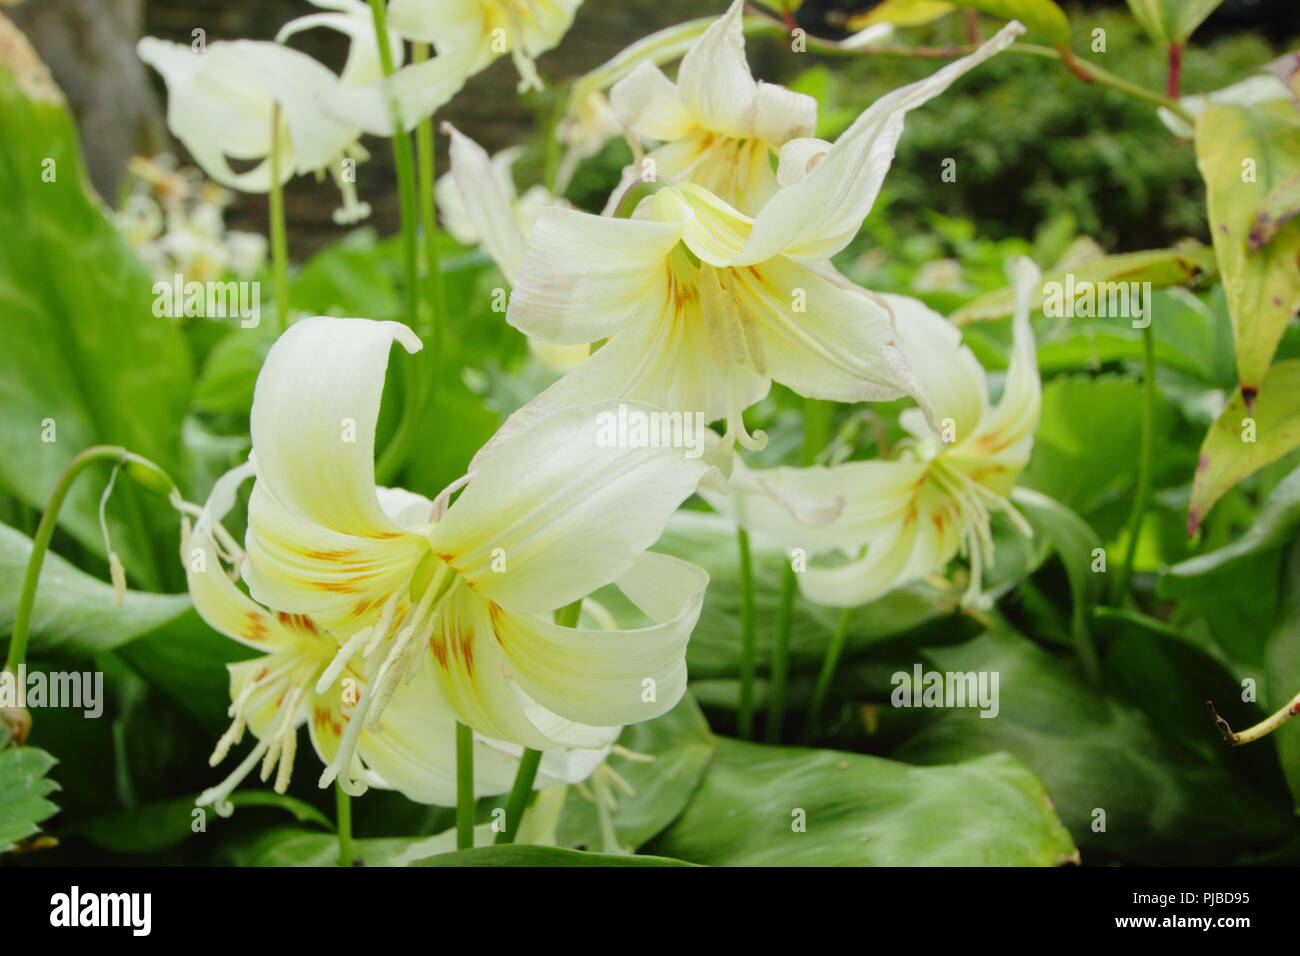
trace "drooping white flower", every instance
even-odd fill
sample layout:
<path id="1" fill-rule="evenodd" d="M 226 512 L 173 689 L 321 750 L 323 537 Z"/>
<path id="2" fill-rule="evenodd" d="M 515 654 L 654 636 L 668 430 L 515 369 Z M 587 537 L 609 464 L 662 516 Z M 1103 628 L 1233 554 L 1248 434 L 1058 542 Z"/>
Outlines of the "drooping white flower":
<path id="1" fill-rule="evenodd" d="M 410 496 L 411 507 L 385 509 L 375 489 L 372 450 L 389 347 L 395 339 L 413 353 L 420 341 L 402 324 L 318 317 L 297 322 L 273 345 L 258 380 L 250 422 L 257 479 L 251 495 L 244 576 L 254 600 L 285 613 L 307 616 L 337 638 L 336 656 L 315 685 L 323 691 L 360 655 L 367 685 L 322 782 L 341 774 L 346 786 L 360 730 L 381 720 L 401 683 L 427 667 L 455 717 L 486 737 L 534 748 L 607 745 L 621 724 L 648 719 L 671 708 L 685 688 L 684 650 L 701 605 L 707 574 L 690 563 L 647 552 L 680 502 L 693 492 L 706 467 L 674 448 L 610 448 L 597 445 L 599 405 L 574 406 L 539 421 L 528 433 L 497 444 L 478 470 L 445 492 L 432 507 Z M 645 625 L 627 630 L 558 626 L 552 612 L 609 584 L 617 585 L 645 617 Z"/>
<path id="2" fill-rule="evenodd" d="M 383 69 L 371 7 L 363 0 L 310 0 L 327 12 L 304 15 L 286 23 L 276 35 L 276 43 L 284 43 L 305 30 L 323 27 L 342 33 L 350 38 L 349 51 L 336 88 L 346 89 L 374 84 L 383 78 Z M 344 174 L 341 164 L 335 162 L 328 169 L 344 198 L 344 206 L 333 214 L 338 224 L 353 224 L 369 216 L 371 209 L 369 204 L 357 201 L 354 176 Z M 394 68 L 400 68 L 404 60 L 404 48 L 400 34 L 390 28 L 385 33 Z M 355 142 L 347 155 L 354 163 L 370 158 L 362 146 Z M 318 106 L 325 94 L 318 97 Z"/>
<path id="3" fill-rule="evenodd" d="M 754 214 L 779 187 L 773 163 L 782 146 L 792 140 L 813 136 L 818 106 L 812 97 L 752 78 L 745 54 L 742 21 L 744 0 L 734 0 L 729 10 L 689 47 L 680 64 L 676 84 L 669 80 L 653 61 L 644 61 L 610 90 L 610 104 L 625 128 L 641 139 L 662 143 L 647 155 L 653 167 L 637 164 L 629 169 L 634 177 L 652 167 L 656 176 L 670 182 L 697 183 L 746 214 Z"/>
<path id="4" fill-rule="evenodd" d="M 260 765 L 263 781 L 275 773 L 274 788 L 281 793 L 287 788 L 294 766 L 299 728 L 305 722 L 315 751 L 326 765 L 335 759 L 359 701 L 369 692 L 365 659 L 358 654 L 323 688 L 317 683 L 338 654 L 338 640 L 309 616 L 268 610 L 251 599 L 227 575 L 222 556 L 240 563 L 245 557 L 220 522 L 234 502 L 237 487 L 254 474 L 252 464 L 237 467 L 218 481 L 196 525 L 181 547 L 190 593 L 198 612 L 212 628 L 259 652 L 256 657 L 229 665 L 232 722 L 211 756 L 214 767 L 250 732 L 257 742 L 223 782 L 201 794 L 198 805 L 212 804 L 223 814 L 230 813 L 229 794 Z M 353 763 L 345 777 L 360 784 L 399 791 L 416 802 L 450 806 L 456 804 L 455 716 L 442 693 L 428 661 L 409 682 L 397 688 L 381 719 L 357 733 Z M 523 749 L 515 744 L 475 735 L 475 796 L 505 793 L 511 787 Z M 539 788 L 584 780 L 607 755 L 609 746 L 558 747 L 545 751 L 534 786 Z M 432 502 L 394 489 L 378 489 L 380 504 L 399 518 L 406 509 L 430 510 Z"/>
<path id="5" fill-rule="evenodd" d="M 741 524 L 789 548 L 801 548 L 808 554 L 844 553 L 848 560 L 835 566 L 812 566 L 798 576 L 802 591 L 816 603 L 854 607 L 901 585 L 941 570 L 961 552 L 971 563 L 970 596 L 979 592 L 981 571 L 993 560 L 990 515 L 1002 510 L 1028 535 L 1028 528 L 1008 500 L 1015 483 L 1028 462 L 1041 409 L 1041 392 L 1029 315 L 1030 303 L 1041 278 L 1032 261 L 1021 257 L 1012 267 L 1017 296 L 1012 355 L 1000 401 L 990 406 L 985 373 L 953 325 L 915 299 L 888 295 L 904 350 L 937 418 L 937 432 L 915 408 L 904 412 L 901 422 L 913 437 L 897 460 L 856 461 L 829 467 L 785 468 L 751 471 L 737 463 L 727 495 L 702 491 L 717 509 L 734 514 Z M 813 512 L 812 502 L 833 514 L 832 520 L 811 521 L 799 511 Z"/>
<path id="6" fill-rule="evenodd" d="M 248 192 L 266 192 L 271 186 L 271 149 L 275 134 L 272 117 L 279 114 L 280 181 L 286 181 L 293 175 L 323 170 L 340 161 L 357 138 L 358 132 L 324 114 L 317 97 L 338 86 L 338 77 L 311 57 L 275 43 L 256 41 L 219 41 L 208 44 L 202 53 L 187 46 L 145 36 L 137 45 L 138 56 L 161 74 L 168 88 L 168 125 L 209 176 L 224 186 Z M 235 173 L 228 160 L 261 161 L 249 171 Z"/>
<path id="7" fill-rule="evenodd" d="M 335 115 L 373 134 L 390 135 L 393 129 L 394 104 L 407 131 L 449 101 L 469 79 L 504 54 L 510 55 L 520 76 L 519 91 L 542 88 L 533 60 L 558 44 L 569 27 L 581 0 L 390 0 L 387 24 L 408 41 L 433 44 L 437 55 L 423 62 L 410 64 L 385 81 L 339 90 L 327 98 L 327 106 Z"/>
<path id="8" fill-rule="evenodd" d="M 548 206 L 568 206 L 538 184 L 519 196 L 511 168 L 522 151 L 517 148 L 506 149 L 491 157 L 477 144 L 446 122 L 441 129 L 450 136 L 450 171 L 439 179 L 436 189 L 438 208 L 448 233 L 466 245 L 482 245 L 511 284 L 516 281 L 527 238 L 541 209 Z M 530 349 L 543 365 L 554 372 L 564 373 L 585 359 L 590 351 L 586 345 L 555 345 L 527 336 Z"/>
<path id="9" fill-rule="evenodd" d="M 758 448 L 763 439 L 747 435 L 740 415 L 777 381 L 806 396 L 845 402 L 891 398 L 918 391 L 898 347 L 890 310 L 881 299 L 852 285 L 828 261 L 851 241 L 873 203 L 892 158 L 906 112 L 943 91 L 958 76 L 1010 44 L 1024 28 L 1013 22 L 977 51 L 917 83 L 892 92 L 867 109 L 833 146 L 814 140 L 793 140 L 780 150 L 779 189 L 752 219 L 695 183 L 666 186 L 642 202 L 629 220 L 548 207 L 539 213 L 509 305 L 507 320 L 528 334 L 559 345 L 607 341 L 587 360 L 510 419 L 504 433 L 518 431 L 554 407 L 607 396 L 645 401 L 672 411 L 703 414 L 706 421 L 727 420 L 727 439 Z"/>

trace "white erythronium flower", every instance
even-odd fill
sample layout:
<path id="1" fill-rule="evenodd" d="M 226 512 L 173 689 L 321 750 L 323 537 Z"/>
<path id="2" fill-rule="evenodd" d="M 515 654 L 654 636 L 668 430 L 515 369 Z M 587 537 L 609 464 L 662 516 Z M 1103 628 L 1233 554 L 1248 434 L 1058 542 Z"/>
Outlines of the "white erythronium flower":
<path id="1" fill-rule="evenodd" d="M 355 142 L 359 133 L 324 114 L 317 97 L 338 85 L 338 77 L 311 57 L 275 43 L 259 41 L 213 41 L 200 53 L 187 46 L 145 36 L 137 46 L 139 57 L 160 72 L 168 88 L 168 124 L 209 176 L 224 186 L 248 192 L 265 192 L 271 188 L 271 144 L 278 139 L 281 182 L 294 175 L 323 170 L 339 162 Z M 236 174 L 227 159 L 262 160 L 251 170 Z M 272 125 L 278 109 L 279 117 L 278 138 Z"/>
<path id="2" fill-rule="evenodd" d="M 842 551 L 850 560 L 832 567 L 812 566 L 798 576 L 802 591 L 815 602 L 836 606 L 856 606 L 897 587 L 943 569 L 960 551 L 971 561 L 970 598 L 979 593 L 982 568 L 993 560 L 990 513 L 1003 510 L 1025 535 L 1032 533 L 1007 499 L 1030 456 L 1041 407 L 1041 392 L 1028 311 L 1041 277 L 1036 265 L 1022 257 L 1011 265 L 1017 296 L 1012 354 L 1001 398 L 994 407 L 989 404 L 986 375 L 952 324 L 917 300 L 889 295 L 904 350 L 940 424 L 936 432 L 914 408 L 903 413 L 902 424 L 913 436 L 900 459 L 850 462 L 836 466 L 748 471 L 737 463 L 727 496 L 702 491 L 717 509 L 734 514 L 741 524 L 789 548 L 801 548 L 812 555 Z M 835 517 L 829 521 L 809 521 L 791 502 L 810 512 L 811 502 L 821 502 Z"/>
<path id="3" fill-rule="evenodd" d="M 219 741 L 210 760 L 215 767 L 249 730 L 258 743 L 223 782 L 199 795 L 198 806 L 213 804 L 222 815 L 230 813 L 229 794 L 260 764 L 263 781 L 275 772 L 274 789 L 284 793 L 292 774 L 299 726 L 306 721 L 314 749 L 326 764 L 335 758 L 358 701 L 368 692 L 363 658 L 350 661 L 325 688 L 317 685 L 338 652 L 338 641 L 309 616 L 272 611 L 254 602 L 228 576 L 221 558 L 242 561 L 243 555 L 220 521 L 234 504 L 237 487 L 254 473 L 252 464 L 238 467 L 219 479 L 191 534 L 183 538 L 181 558 L 186 568 L 190 595 L 200 616 L 214 629 L 260 653 L 257 657 L 229 665 L 232 724 Z M 346 779 L 385 789 L 395 789 L 417 802 L 450 806 L 456 803 L 455 717 L 427 665 L 406 685 L 398 687 L 381 720 L 357 734 L 354 761 Z M 511 787 L 522 750 L 515 745 L 475 735 L 475 793 L 480 796 L 504 793 Z M 608 746 L 591 749 L 555 748 L 544 753 L 535 787 L 582 781 L 608 755 Z M 397 490 L 379 489 L 380 505 L 397 512 L 428 501 Z"/>
<path id="4" fill-rule="evenodd" d="M 441 129 L 450 136 L 450 171 L 439 179 L 436 188 L 438 208 L 448 232 L 465 245 L 482 245 L 512 285 L 516 281 L 528 236 L 539 212 L 546 205 L 568 206 L 561 200 L 557 200 L 542 186 L 536 184 L 519 197 L 513 178 L 512 166 L 522 151 L 518 147 L 504 150 L 489 158 L 483 148 L 447 123 Z M 558 373 L 567 372 L 589 355 L 589 347 L 584 344 L 556 345 L 526 336 L 530 349 L 546 368 Z"/>
<path id="5" fill-rule="evenodd" d="M 812 97 L 753 79 L 745 55 L 742 21 L 744 0 L 734 0 L 729 10 L 689 47 L 681 62 L 674 85 L 653 61 L 644 61 L 610 90 L 610 104 L 625 128 L 640 139 L 663 143 L 648 154 L 656 177 L 671 182 L 698 183 L 744 213 L 753 215 L 779 187 L 773 161 L 785 142 L 814 135 L 818 106 Z M 646 168 L 633 164 L 624 181 L 634 181 Z"/>
<path id="6" fill-rule="evenodd" d="M 901 133 L 905 112 L 942 92 L 958 76 L 1010 44 L 1024 28 L 1014 22 L 974 53 L 917 83 L 892 92 L 867 109 L 834 145 L 796 139 L 782 148 L 779 177 L 783 185 L 752 219 L 696 184 L 669 185 L 642 201 L 630 220 L 549 207 L 539 212 L 509 305 L 507 320 L 526 333 L 559 345 L 607 341 L 588 359 L 509 420 L 502 435 L 513 434 L 550 409 L 601 396 L 641 400 L 678 413 L 702 413 L 706 421 L 726 420 L 725 443 L 761 447 L 764 437 L 746 434 L 741 414 L 777 381 L 806 396 L 845 402 L 894 398 L 917 390 L 897 343 L 890 310 L 882 299 L 856 287 L 833 268 L 828 259 L 849 244 L 873 204 Z"/>
<path id="7" fill-rule="evenodd" d="M 672 448 L 604 448 L 597 442 L 604 403 L 573 407 L 544 418 L 525 434 L 499 443 L 478 470 L 447 489 L 431 507 L 418 500 L 398 514 L 382 506 L 373 477 L 373 447 L 388 351 L 394 339 L 412 353 L 421 346 L 414 334 L 399 323 L 317 317 L 297 322 L 273 345 L 257 382 L 250 424 L 257 478 L 250 500 L 245 577 L 254 600 L 285 613 L 308 616 L 342 643 L 316 686 L 323 691 L 360 655 L 367 685 L 322 783 L 349 772 L 359 730 L 384 719 L 385 705 L 401 682 L 428 668 L 456 718 L 484 736 L 540 750 L 556 746 L 603 747 L 621 725 L 655 717 L 672 707 L 685 689 L 685 646 L 700 610 L 707 573 L 677 558 L 647 552 L 678 505 L 694 491 L 707 466 Z M 644 624 L 627 630 L 558 626 L 552 612 L 611 584 L 618 586 L 644 616 Z"/>
<path id="8" fill-rule="evenodd" d="M 385 81 L 337 91 L 327 99 L 328 108 L 339 117 L 371 133 L 387 135 L 393 131 L 392 112 L 395 103 L 407 131 L 449 101 L 468 79 L 508 52 L 520 76 L 519 91 L 542 88 L 533 59 L 557 45 L 569 27 L 581 0 L 390 0 L 387 25 L 409 41 L 433 44 L 437 55 L 423 62 L 410 64 Z"/>
<path id="9" fill-rule="evenodd" d="M 285 24 L 276 35 L 276 43 L 284 43 L 300 32 L 319 27 L 324 27 L 346 34 L 350 39 L 349 52 L 338 82 L 338 88 L 343 89 L 377 83 L 383 78 L 383 70 L 371 8 L 365 0 L 310 0 L 313 4 L 327 11 L 298 17 Z M 355 178 L 344 175 L 340 163 L 333 163 L 329 170 L 344 199 L 344 206 L 333 214 L 338 224 L 353 224 L 370 215 L 370 205 L 356 200 Z M 390 28 L 387 32 L 387 41 L 395 67 L 400 67 L 404 59 L 404 48 L 400 34 Z M 355 161 L 367 159 L 368 155 L 358 143 L 347 154 Z"/>

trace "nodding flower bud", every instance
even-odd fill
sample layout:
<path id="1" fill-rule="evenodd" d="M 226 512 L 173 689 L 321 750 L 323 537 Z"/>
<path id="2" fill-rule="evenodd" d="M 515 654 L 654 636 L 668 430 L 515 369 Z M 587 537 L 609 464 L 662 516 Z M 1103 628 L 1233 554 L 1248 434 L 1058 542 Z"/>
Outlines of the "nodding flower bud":
<path id="1" fill-rule="evenodd" d="M 175 491 L 175 486 L 170 477 L 153 463 L 134 455 L 130 455 L 124 462 L 124 467 L 132 479 L 152 491 L 164 496 L 169 496 Z"/>

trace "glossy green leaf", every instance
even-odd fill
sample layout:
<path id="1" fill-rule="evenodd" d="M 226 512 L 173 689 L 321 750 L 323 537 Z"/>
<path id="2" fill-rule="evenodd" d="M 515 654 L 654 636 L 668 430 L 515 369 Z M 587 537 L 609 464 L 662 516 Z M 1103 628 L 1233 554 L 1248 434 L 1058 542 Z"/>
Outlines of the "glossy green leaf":
<path id="1" fill-rule="evenodd" d="M 114 649 L 152 632 L 185 614 L 191 606 L 187 595 L 162 595 L 128 590 L 122 607 L 116 607 L 113 586 L 86 574 L 56 554 L 46 552 L 33 611 L 29 652 L 87 655 Z M 21 584 L 31 552 L 31 539 L 10 527 L 0 524 L 0 635 L 7 636 L 12 630 Z"/>
<path id="2" fill-rule="evenodd" d="M 678 821 L 647 847 L 648 851 L 708 865 L 849 866 L 1056 865 L 1075 859 L 1074 845 L 1055 813 L 1042 783 L 1018 761 L 1004 754 L 941 767 L 917 767 L 885 759 L 837 751 L 765 746 L 723 738 L 700 788 Z"/>
<path id="3" fill-rule="evenodd" d="M 688 647 L 688 664 L 693 679 L 737 676 L 739 672 L 738 622 L 741 597 L 734 524 L 716 514 L 686 511 L 677 513 L 655 549 L 694 562 L 709 571 L 710 582 L 701 616 Z M 854 612 L 844 652 L 849 658 L 863 649 L 949 617 L 955 609 L 952 598 L 923 583 L 894 591 Z M 758 661 L 763 669 L 770 656 L 782 575 L 786 560 L 781 551 L 756 538 L 750 538 L 755 581 Z M 791 673 L 816 673 L 833 634 L 840 612 L 796 599 L 792 621 L 790 661 Z"/>
<path id="4" fill-rule="evenodd" d="M 39 832 L 41 822 L 58 812 L 58 807 L 46 798 L 59 787 L 47 774 L 57 761 L 49 754 L 32 746 L 0 750 L 0 853 L 10 850 L 17 843 Z"/>
<path id="5" fill-rule="evenodd" d="M 1227 545 L 1176 564 L 1166 570 L 1159 585 L 1159 594 L 1168 597 L 1188 596 L 1213 585 L 1215 579 L 1230 576 L 1242 576 L 1250 558 L 1262 552 L 1277 549 L 1292 539 L 1300 522 L 1300 467 L 1275 486 L 1261 507 L 1255 519 L 1247 530 Z"/>
<path id="6" fill-rule="evenodd" d="M 692 865 L 684 861 L 657 856 L 600 854 L 553 847 L 522 845 L 504 845 L 477 848 L 432 856 L 410 865 L 425 867 L 672 867 Z"/>
<path id="7" fill-rule="evenodd" d="M 1085 863 L 1119 860 L 1146 863 L 1224 863 L 1247 851 L 1270 846 L 1295 834 L 1295 824 L 1289 812 L 1262 797 L 1216 763 L 1163 734 L 1137 708 L 1098 691 L 1072 662 L 1048 654 L 1020 635 L 999 629 L 966 644 L 928 650 L 926 655 L 934 669 L 954 672 L 983 671 L 999 674 L 999 714 L 987 720 L 970 710 L 937 712 L 937 717 L 892 755 L 902 760 L 941 764 L 1004 751 L 1014 754 L 1041 776 L 1061 817 L 1080 848 Z M 1203 713 L 1204 700 L 1183 700 L 1181 706 Z M 1206 734 L 1218 736 L 1207 721 Z"/>
<path id="8" fill-rule="evenodd" d="M 184 341 L 172 319 L 154 316 L 151 275 L 121 237 L 87 183 L 73 117 L 62 103 L 29 100 L 17 87 L 9 70 L 0 64 L 0 176 L 7 186 L 0 222 L 0 312 L 5 318 L 5 339 L 0 358 L 0 481 L 32 508 L 43 509 L 60 474 L 77 453 L 95 443 L 119 444 L 153 461 L 181 480 L 181 426 L 188 404 L 192 369 Z M 162 536 L 166 502 L 154 502 L 158 522 L 142 526 L 143 495 L 124 480 L 107 509 L 115 531 L 114 543 L 129 573 L 152 584 L 158 571 L 145 527 Z M 60 513 L 60 524 L 92 551 L 103 553 L 96 508 L 110 470 L 102 467 L 81 477 Z"/>
<path id="9" fill-rule="evenodd" d="M 636 754 L 655 758 L 645 763 L 612 754 L 607 763 L 635 791 L 630 795 L 615 787 L 610 788 L 618 804 L 609 814 L 618 843 L 624 849 L 636 850 L 671 823 L 687 804 L 717 745 L 697 704 L 689 693 L 671 712 L 653 720 L 625 727 L 617 743 Z M 571 788 L 557 830 L 557 842 L 563 846 L 612 851 L 616 848 L 604 846 L 596 806 Z"/>
<path id="10" fill-rule="evenodd" d="M 1245 478 L 1300 446 L 1300 360 L 1286 360 L 1268 370 L 1262 389 L 1252 411 L 1248 411 L 1243 397 L 1239 393 L 1233 396 L 1207 434 L 1201 448 L 1188 511 L 1188 533 L 1195 531 L 1210 510 L 1226 491 Z"/>
<path id="11" fill-rule="evenodd" d="M 1209 221 L 1216 255 L 1228 298 L 1229 310 L 1234 332 L 1240 387 L 1249 395 L 1263 389 L 1265 376 L 1286 326 L 1300 306 L 1300 220 L 1284 224 L 1268 244 L 1253 250 L 1250 233 L 1272 190 L 1300 172 L 1300 113 L 1290 101 L 1274 101 L 1249 105 L 1213 105 L 1199 115 L 1196 126 L 1197 163 L 1206 184 Z"/>
<path id="12" fill-rule="evenodd" d="M 140 854 L 154 853 L 171 848 L 194 835 L 196 794 L 173 800 L 161 801 L 83 821 L 61 832 L 60 837 L 76 836 L 86 838 L 102 848 L 119 853 Z M 316 808 L 292 796 L 257 790 L 237 790 L 229 799 L 234 807 L 267 807 L 281 809 L 293 815 L 299 822 L 317 824 L 331 832 L 334 825 Z M 201 811 L 205 835 L 219 830 L 223 821 L 208 808 Z"/>

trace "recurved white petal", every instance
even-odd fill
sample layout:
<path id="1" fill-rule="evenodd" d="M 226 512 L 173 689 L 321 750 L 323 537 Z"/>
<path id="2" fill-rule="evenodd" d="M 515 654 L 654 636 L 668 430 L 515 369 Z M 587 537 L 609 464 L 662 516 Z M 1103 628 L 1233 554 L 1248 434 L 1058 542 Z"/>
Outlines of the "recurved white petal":
<path id="1" fill-rule="evenodd" d="M 755 94 L 755 85 L 745 55 L 742 25 L 743 0 L 735 0 L 725 13 L 690 47 L 681 61 L 677 81 L 682 103 L 698 125 L 730 137 L 741 138 L 753 135 L 751 111 Z"/>
<path id="2" fill-rule="evenodd" d="M 623 127 L 644 138 L 665 141 L 675 140 L 686 135 L 694 125 L 692 117 L 683 105 L 677 88 L 653 61 L 644 61 L 610 89 L 609 104 Z"/>
<path id="3" fill-rule="evenodd" d="M 516 216 L 511 194 L 503 188 L 500 172 L 483 149 L 448 123 L 444 123 L 441 130 L 450 136 L 451 175 L 462 200 L 461 207 L 483 245 L 511 284 L 515 283 L 524 255 L 525 239 Z"/>
<path id="4" fill-rule="evenodd" d="M 257 380 L 251 415 L 251 436 L 259 481 L 285 509 L 332 532 L 375 538 L 395 537 L 403 531 L 383 513 L 376 496 L 373 465 L 375 432 L 389 351 L 395 339 L 411 354 L 422 348 L 418 336 L 400 323 L 351 318 L 313 317 L 296 322 L 273 344 Z"/>
<path id="5" fill-rule="evenodd" d="M 646 552 L 615 582 L 651 621 L 647 626 L 622 631 L 559 626 L 544 616 L 501 613 L 494 615 L 497 639 L 511 674 L 530 697 L 560 716 L 590 725 L 623 724 L 646 720 L 666 712 L 678 702 L 686 686 L 685 647 L 699 615 L 709 575 L 700 568 L 676 558 Z"/>
<path id="6" fill-rule="evenodd" d="M 815 270 L 793 260 L 780 256 L 756 266 L 729 270 L 728 286 L 741 312 L 747 316 L 760 342 L 766 375 L 805 396 L 843 402 L 886 400 L 915 391 L 915 382 L 900 349 L 889 310 L 871 294 L 843 281 L 832 270 Z"/>
<path id="7" fill-rule="evenodd" d="M 545 208 L 538 214 L 512 294 L 507 314 L 508 322 L 525 333 L 555 344 L 582 344 L 605 338 L 638 317 L 661 312 L 669 292 L 665 259 L 681 237 L 681 223 L 608 218 L 564 208 Z"/>
<path id="8" fill-rule="evenodd" d="M 873 204 L 892 160 L 907 112 L 945 91 L 958 77 L 1011 44 L 1025 28 L 1015 20 L 971 54 L 948 65 L 922 80 L 891 92 L 868 107 L 803 180 L 778 192 L 757 215 L 753 231 L 737 264 L 758 263 L 780 253 L 808 260 L 825 260 L 844 248 L 857 232 Z"/>
<path id="9" fill-rule="evenodd" d="M 617 447 L 606 447 L 610 421 L 618 416 L 617 402 L 577 406 L 551 415 L 493 450 L 430 535 L 431 545 L 479 594 L 513 612 L 523 614 L 550 611 L 585 596 L 620 576 L 659 536 L 675 508 L 693 492 L 707 466 L 675 447 Z M 648 416 L 657 408 L 629 402 L 627 410 Z"/>
<path id="10" fill-rule="evenodd" d="M 894 294 L 883 294 L 883 298 L 894 314 L 894 325 L 905 356 L 916 380 L 918 389 L 924 396 L 943 435 L 933 436 L 952 444 L 973 435 L 987 409 L 987 383 L 984 371 L 968 347 L 962 345 L 960 331 L 943 317 L 918 300 Z"/>

